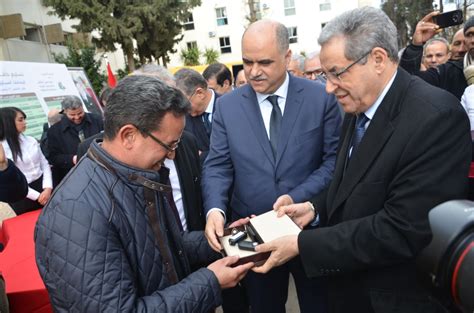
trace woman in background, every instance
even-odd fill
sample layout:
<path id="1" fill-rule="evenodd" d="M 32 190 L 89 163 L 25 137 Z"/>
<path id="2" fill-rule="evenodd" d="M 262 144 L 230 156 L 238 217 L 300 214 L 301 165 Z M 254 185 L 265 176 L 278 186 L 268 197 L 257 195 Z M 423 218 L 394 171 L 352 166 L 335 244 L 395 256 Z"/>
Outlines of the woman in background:
<path id="1" fill-rule="evenodd" d="M 26 129 L 26 114 L 20 109 L 14 107 L 0 108 L 0 118 L 2 122 L 0 126 L 0 139 L 4 149 L 6 157 L 12 160 L 25 176 L 29 185 L 27 197 L 17 202 L 9 203 L 17 215 L 43 207 L 50 198 L 52 190 L 52 176 L 50 167 L 40 148 L 39 143 L 32 137 L 23 134 Z"/>

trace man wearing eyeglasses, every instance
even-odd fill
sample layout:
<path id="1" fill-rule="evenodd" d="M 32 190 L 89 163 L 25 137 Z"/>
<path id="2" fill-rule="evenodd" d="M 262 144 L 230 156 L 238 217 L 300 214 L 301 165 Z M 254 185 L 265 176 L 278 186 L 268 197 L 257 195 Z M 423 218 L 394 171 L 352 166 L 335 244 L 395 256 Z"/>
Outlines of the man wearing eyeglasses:
<path id="1" fill-rule="evenodd" d="M 447 200 L 465 198 L 470 157 L 470 143 L 469 122 L 458 101 L 452 94 L 432 86 L 397 67 L 397 30 L 386 14 L 379 9 L 365 7 L 346 12 L 329 22 L 321 33 L 318 41 L 321 46 L 321 64 L 327 79 L 326 90 L 335 95 L 346 113 L 340 141 L 334 177 L 327 191 L 307 202 L 281 207 L 278 214 L 287 214 L 301 227 L 308 225 L 318 215 L 320 222 L 320 228 L 304 230 L 297 236 L 287 236 L 256 247 L 256 251 L 273 251 L 264 266 L 253 269 L 258 272 L 265 273 L 299 255 L 307 275 L 311 278 L 325 276 L 328 280 L 329 312 L 444 312 L 443 308 L 434 302 L 417 280 L 415 262 L 416 255 L 430 242 L 431 236 L 427 213 L 435 206 Z"/>
<path id="2" fill-rule="evenodd" d="M 196 138 L 200 155 L 201 162 L 203 163 L 208 154 L 210 141 L 210 136 L 212 128 L 212 121 L 215 108 L 215 104 L 219 95 L 213 90 L 208 88 L 208 84 L 204 77 L 196 71 L 188 68 L 183 68 L 176 72 L 174 76 L 176 81 L 177 88 L 181 90 L 188 99 L 191 104 L 191 109 L 189 113 L 186 117 L 186 125 L 185 129 L 193 134 Z"/>
<path id="3" fill-rule="evenodd" d="M 161 183 L 167 180 L 165 171 L 160 171 L 165 158 L 173 158 L 180 141 L 189 105 L 181 92 L 154 77 L 142 76 L 130 76 L 121 80 L 110 96 L 105 113 L 104 142 L 93 142 L 86 157 L 82 159 L 65 179 L 41 213 L 35 231 L 36 259 L 39 271 L 48 291 L 54 312 L 103 312 L 112 311 L 135 312 L 207 312 L 222 304 L 221 289 L 235 286 L 254 263 L 249 263 L 232 268 L 238 257 L 228 257 L 216 261 L 191 273 L 192 265 L 211 261 L 219 257 L 208 245 L 203 232 L 182 232 L 170 204 L 170 186 Z"/>
<path id="4" fill-rule="evenodd" d="M 314 51 L 316 52 L 309 53 L 304 62 L 304 76 L 309 79 L 314 80 L 316 80 L 318 77 L 322 72 L 319 54 L 319 51 Z"/>
<path id="5" fill-rule="evenodd" d="M 224 224 L 254 214 L 258 215 L 286 204 L 308 200 L 325 189 L 332 178 L 341 120 L 335 97 L 324 92 L 324 86 L 289 74 L 286 69 L 291 58 L 287 28 L 279 22 L 263 20 L 250 25 L 242 37 L 243 65 L 248 84 L 241 87 L 219 98 L 214 115 L 210 150 L 203 169 L 203 190 L 204 204 L 207 216 L 206 235 L 212 247 L 218 252 L 221 247 L 217 238 L 223 234 Z M 289 273 L 291 272 L 295 280 L 301 312 L 325 312 L 324 294 L 325 290 L 321 280 L 310 280 L 305 277 L 300 261 L 296 259 L 266 275 L 249 273 L 244 283 L 252 313 L 269 312 L 276 313 L 285 312 L 285 304 L 287 297 Z M 230 208 L 230 214 L 225 213 Z"/>

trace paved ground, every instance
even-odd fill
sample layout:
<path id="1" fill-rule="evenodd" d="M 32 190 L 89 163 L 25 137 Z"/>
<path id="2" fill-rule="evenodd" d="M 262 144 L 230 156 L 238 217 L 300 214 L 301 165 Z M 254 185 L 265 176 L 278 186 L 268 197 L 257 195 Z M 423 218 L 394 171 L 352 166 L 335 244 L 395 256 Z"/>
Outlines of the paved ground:
<path id="1" fill-rule="evenodd" d="M 299 312 L 299 307 L 297 299 L 296 294 L 293 278 L 290 276 L 289 292 L 288 299 L 286 307 L 286 312 L 289 313 L 295 313 Z M 5 219 L 10 218 L 15 216 L 15 214 L 8 204 L 0 202 L 0 223 Z M 216 313 L 221 313 L 223 312 L 221 308 L 216 309 Z"/>

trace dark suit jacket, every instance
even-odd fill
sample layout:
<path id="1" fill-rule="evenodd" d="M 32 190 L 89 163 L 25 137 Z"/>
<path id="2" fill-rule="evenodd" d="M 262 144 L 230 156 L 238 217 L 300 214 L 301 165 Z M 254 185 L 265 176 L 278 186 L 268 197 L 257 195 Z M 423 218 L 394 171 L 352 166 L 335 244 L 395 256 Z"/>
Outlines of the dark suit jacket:
<path id="1" fill-rule="evenodd" d="M 214 113 L 210 152 L 204 164 L 203 179 L 203 190 L 204 204 L 206 212 L 212 208 L 226 209 L 229 205 L 228 192 L 234 182 L 230 206 L 233 211 L 233 219 L 263 213 L 272 209 L 272 205 L 280 195 L 288 194 L 297 202 L 308 200 L 326 188 L 332 178 L 335 161 L 335 156 L 340 130 L 341 118 L 334 96 L 326 94 L 323 84 L 295 77 L 290 75 L 287 98 L 283 116 L 276 160 L 274 158 L 255 92 L 249 84 L 220 97 Z"/>
<path id="2" fill-rule="evenodd" d="M 190 231 L 204 230 L 205 221 L 202 198 L 201 187 L 201 167 L 196 140 L 191 133 L 184 131 L 179 145 L 176 151 L 176 155 L 174 160 L 177 170 L 183 199 L 183 203 L 188 229 Z"/>
<path id="3" fill-rule="evenodd" d="M 206 158 L 209 152 L 210 140 L 210 136 L 208 135 L 202 119 L 202 115 L 196 116 L 194 117 L 188 114 L 186 116 L 186 121 L 185 130 L 193 134 L 196 139 L 198 149 L 201 151 L 200 159 L 202 164 Z M 215 113 L 217 99 L 221 96 L 214 91 L 215 97 L 214 96 L 213 114 Z"/>
<path id="4" fill-rule="evenodd" d="M 307 275 L 311 277 L 331 275 L 329 282 L 330 312 L 396 312 L 431 312 L 436 311 L 417 281 L 414 260 L 418 253 L 430 242 L 431 234 L 428 219 L 430 209 L 447 200 L 465 198 L 471 153 L 470 128 L 468 118 L 456 98 L 449 93 L 430 85 L 399 68 L 393 84 L 375 114 L 358 148 L 352 156 L 346 170 L 344 166 L 356 117 L 348 114 L 344 121 L 334 177 L 324 201 L 315 199 L 323 227 L 315 230 L 303 231 L 298 238 L 300 255 Z"/>
<path id="5" fill-rule="evenodd" d="M 97 139 L 103 140 L 104 133 L 102 132 L 101 132 L 87 138 L 82 142 L 78 145 L 77 152 L 77 158 L 78 162 L 84 155 L 86 155 L 89 148 L 93 141 L 94 141 Z"/>
<path id="6" fill-rule="evenodd" d="M 72 124 L 66 116 L 63 116 L 61 121 L 50 127 L 47 134 L 48 137 L 49 161 L 52 166 L 53 176 L 56 186 L 74 165 L 72 161 L 73 156 L 77 154 L 77 150 L 80 140 L 77 133 L 73 128 Z M 86 139 L 87 138 L 102 131 L 104 127 L 102 117 L 91 113 L 85 113 L 83 130 Z"/>

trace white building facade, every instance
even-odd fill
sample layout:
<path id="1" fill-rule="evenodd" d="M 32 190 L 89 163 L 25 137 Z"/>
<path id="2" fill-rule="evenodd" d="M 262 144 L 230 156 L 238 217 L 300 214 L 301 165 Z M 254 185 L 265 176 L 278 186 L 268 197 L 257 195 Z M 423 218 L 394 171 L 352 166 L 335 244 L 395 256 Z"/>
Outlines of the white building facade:
<path id="1" fill-rule="evenodd" d="M 223 63 L 241 62 L 241 37 L 249 22 L 246 18 L 249 14 L 248 0 L 202 0 L 202 5 L 193 9 L 192 16 L 183 31 L 183 40 L 175 46 L 178 52 L 170 56 L 170 66 L 181 66 L 183 62 L 180 57 L 180 50 L 193 46 L 197 46 L 201 52 L 210 47 L 216 50 L 220 53 L 219 61 Z M 254 0 L 256 10 L 260 18 L 266 18 L 276 20 L 282 23 L 288 28 L 290 36 L 290 47 L 293 53 L 311 52 L 319 49 L 317 39 L 323 26 L 334 17 L 345 11 L 356 8 L 362 5 L 369 5 L 378 6 L 379 1 L 363 0 L 320 0 L 316 1 L 300 0 Z M 200 62 L 205 62 L 203 57 Z"/>
<path id="2" fill-rule="evenodd" d="M 20 15 L 24 26 L 25 32 L 24 36 L 5 38 L 0 38 L 0 60 L 11 61 L 40 62 L 54 62 L 53 54 L 65 53 L 68 51 L 62 42 L 47 43 L 47 26 L 59 24 L 65 36 L 76 32 L 72 29 L 73 21 L 61 21 L 58 17 L 47 14 L 48 8 L 41 5 L 41 0 L 0 0 L 0 16 Z M 3 27 L 9 27 L 14 28 L 21 27 L 21 24 L 13 23 L 9 19 L 2 20 L 3 23 L 10 23 L 10 25 L 3 25 Z"/>
<path id="3" fill-rule="evenodd" d="M 55 15 L 47 14 L 53 9 L 45 7 L 41 4 L 41 0 L 0 0 L 0 40 L 0 61 L 7 61 L 30 62 L 54 63 L 54 54 L 67 54 L 66 40 L 78 33 L 73 27 L 80 21 L 67 19 L 63 21 Z M 97 60 L 107 55 L 112 68 L 116 70 L 125 68 L 125 61 L 122 51 L 117 44 L 118 50 L 113 53 L 98 53 Z M 11 37 L 19 28 L 24 28 L 24 34 L 19 36 Z M 106 62 L 102 62 L 102 71 L 105 71 Z M 18 17 L 11 20 L 10 16 Z"/>
<path id="4" fill-rule="evenodd" d="M 192 46 L 196 46 L 202 51 L 209 47 L 220 52 L 219 61 L 225 63 L 241 63 L 241 37 L 249 23 L 247 19 L 249 13 L 248 0 L 202 0 L 201 6 L 194 8 L 189 22 L 185 24 L 183 31 L 183 38 L 175 47 L 178 52 L 170 55 L 169 67 L 183 66 L 183 62 L 180 57 L 180 51 Z M 60 24 L 60 29 L 66 38 L 73 35 L 76 31 L 71 27 L 79 22 L 72 20 L 61 21 L 57 16 L 48 14 L 51 9 L 42 6 L 41 0 L 0 0 L 0 17 L 11 15 L 20 14 L 26 32 L 24 36 L 6 38 L 1 36 L 0 26 L 0 60 L 11 61 L 42 62 L 54 62 L 53 54 L 66 53 L 65 41 L 59 42 L 48 42 L 46 33 L 49 26 Z M 273 19 L 281 22 L 288 28 L 290 36 L 290 47 L 294 53 L 308 53 L 319 49 L 317 39 L 322 28 L 327 22 L 342 12 L 364 5 L 379 6 L 380 0 L 319 0 L 315 1 L 301 0 L 254 0 L 254 5 L 259 18 Z M 100 53 L 97 57 L 107 56 L 113 70 L 125 69 L 125 58 L 118 44 L 118 50 L 113 53 Z M 102 69 L 105 70 L 105 62 L 102 62 Z M 203 56 L 200 63 L 205 63 Z"/>

